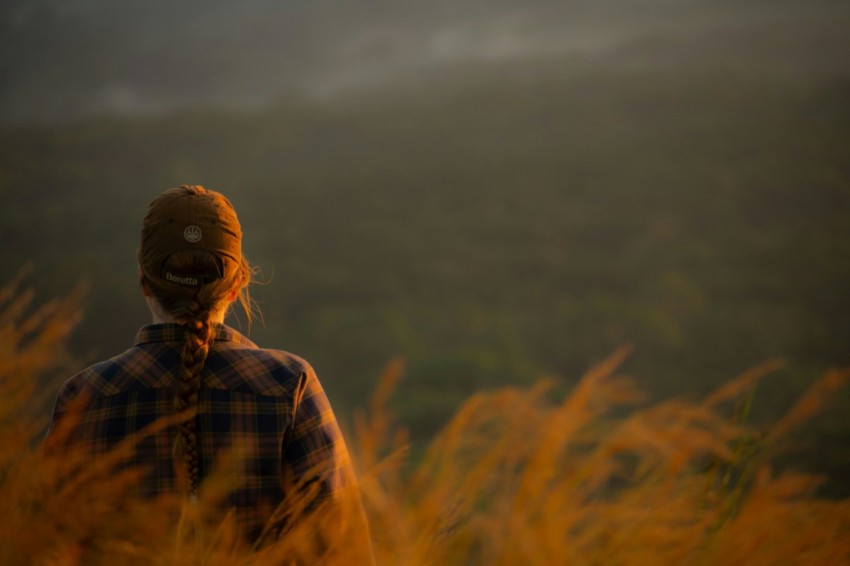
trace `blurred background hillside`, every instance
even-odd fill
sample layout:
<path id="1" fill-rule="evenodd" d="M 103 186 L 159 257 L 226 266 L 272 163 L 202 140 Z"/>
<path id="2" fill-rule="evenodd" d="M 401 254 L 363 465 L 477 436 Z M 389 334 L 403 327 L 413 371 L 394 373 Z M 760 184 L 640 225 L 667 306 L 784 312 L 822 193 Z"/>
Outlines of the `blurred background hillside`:
<path id="1" fill-rule="evenodd" d="M 567 387 L 589 366 L 626 341 L 637 347 L 625 369 L 655 396 L 700 395 L 759 362 L 781 357 L 786 368 L 759 387 L 751 420 L 768 422 L 827 367 L 850 363 L 850 5 L 840 0 L 561 0 L 315 2 L 194 0 L 181 2 L 7 1 L 0 6 L 0 280 L 6 281 L 28 261 L 35 267 L 30 283 L 45 297 L 64 295 L 81 279 L 91 282 L 84 321 L 70 346 L 80 366 L 125 349 L 148 316 L 138 291 L 135 258 L 139 226 L 149 201 L 164 188 L 195 182 L 229 195 L 245 227 L 244 249 L 268 281 L 255 292 L 266 320 L 250 330 L 260 345 L 291 350 L 311 360 L 343 417 L 364 403 L 386 361 L 404 355 L 408 369 L 397 396 L 396 413 L 411 429 L 415 443 L 430 436 L 461 400 L 479 388 L 528 383 L 552 373 Z M 831 474 L 830 492 L 849 495 L 850 397 L 845 392 L 834 411 L 814 421 L 789 456 L 798 466 Z"/>

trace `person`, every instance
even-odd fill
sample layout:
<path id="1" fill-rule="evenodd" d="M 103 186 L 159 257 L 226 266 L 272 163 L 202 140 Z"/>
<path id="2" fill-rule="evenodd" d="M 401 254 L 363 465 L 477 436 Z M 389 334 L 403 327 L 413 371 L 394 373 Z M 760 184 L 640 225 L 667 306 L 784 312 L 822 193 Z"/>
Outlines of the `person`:
<path id="1" fill-rule="evenodd" d="M 242 231 L 233 205 L 221 194 L 194 184 L 167 190 L 153 200 L 143 221 L 138 258 L 141 289 L 154 322 L 141 328 L 131 349 L 79 372 L 62 385 L 53 411 L 52 432 L 76 403 L 84 399 L 69 437 L 95 455 L 108 453 L 123 440 L 162 419 L 177 418 L 179 423 L 139 438 L 124 465 L 146 468 L 136 489 L 147 497 L 175 491 L 195 502 L 204 481 L 216 467 L 217 459 L 229 450 L 243 450 L 242 468 L 226 501 L 242 533 L 251 544 L 264 544 L 291 528 L 295 510 L 285 508 L 295 492 L 302 494 L 302 511 L 321 512 L 323 504 L 335 502 L 355 484 L 349 456 L 331 406 L 310 363 L 286 351 L 262 349 L 223 322 L 230 305 L 240 302 L 250 322 L 251 308 L 249 285 L 255 272 L 242 254 Z M 368 538 L 368 527 L 361 512 L 361 534 Z"/>

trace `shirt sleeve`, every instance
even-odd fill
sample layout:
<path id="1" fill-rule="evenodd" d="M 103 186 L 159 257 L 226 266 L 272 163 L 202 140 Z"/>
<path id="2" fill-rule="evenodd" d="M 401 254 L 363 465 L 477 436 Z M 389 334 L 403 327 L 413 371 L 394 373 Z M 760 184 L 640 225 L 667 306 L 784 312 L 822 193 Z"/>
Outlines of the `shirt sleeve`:
<path id="1" fill-rule="evenodd" d="M 44 443 L 49 448 L 58 443 L 67 443 L 70 439 L 73 427 L 81 415 L 89 396 L 82 394 L 79 376 L 75 376 L 62 384 L 56 398 L 51 419 L 47 430 L 45 434 Z M 66 416 L 70 412 L 70 418 L 66 420 Z"/>
<path id="2" fill-rule="evenodd" d="M 307 363 L 296 393 L 291 427 L 284 439 L 282 469 L 284 481 L 290 489 L 294 487 L 300 491 L 317 490 L 314 505 L 329 499 L 339 498 L 344 490 L 351 485 L 354 479 L 350 459 L 343 437 L 328 399 L 313 369 Z"/>
<path id="3" fill-rule="evenodd" d="M 314 511 L 336 517 L 330 523 L 336 526 L 333 532 L 324 532 L 319 538 L 349 541 L 346 547 L 351 551 L 362 554 L 358 562 L 365 565 L 374 563 L 368 524 L 361 502 L 349 454 L 336 419 L 326 395 L 313 369 L 307 363 L 295 398 L 292 426 L 284 440 L 282 466 L 284 492 L 292 496 L 293 489 L 302 514 L 308 514 Z M 330 541 L 326 540 L 321 544 L 327 547 Z"/>

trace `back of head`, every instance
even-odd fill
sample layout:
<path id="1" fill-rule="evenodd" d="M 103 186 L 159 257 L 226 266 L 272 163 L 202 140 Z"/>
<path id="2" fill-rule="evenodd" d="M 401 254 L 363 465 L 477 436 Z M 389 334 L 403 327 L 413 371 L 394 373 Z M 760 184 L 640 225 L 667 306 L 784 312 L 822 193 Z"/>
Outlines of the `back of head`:
<path id="1" fill-rule="evenodd" d="M 138 258 L 144 284 L 161 308 L 187 328 L 186 337 L 182 352 L 181 378 L 175 397 L 175 410 L 191 414 L 197 409 L 203 368 L 215 333 L 210 318 L 212 313 L 225 309 L 236 294 L 250 322 L 250 300 L 247 288 L 253 273 L 241 250 L 242 231 L 233 206 L 222 194 L 196 185 L 185 185 L 163 192 L 151 204 L 143 222 Z M 189 417 L 179 426 L 175 446 L 175 470 L 179 477 L 187 477 L 187 491 L 193 494 L 197 489 L 200 479 L 199 469 L 198 434 L 194 418 Z"/>
<path id="2" fill-rule="evenodd" d="M 154 296 L 165 310 L 179 319 L 194 314 L 193 309 L 198 306 L 214 309 L 222 305 L 222 301 L 231 290 L 243 291 L 250 281 L 251 271 L 241 252 L 242 231 L 233 206 L 222 194 L 196 185 L 184 185 L 164 192 L 153 201 L 143 222 L 139 255 L 139 264 L 146 282 Z"/>

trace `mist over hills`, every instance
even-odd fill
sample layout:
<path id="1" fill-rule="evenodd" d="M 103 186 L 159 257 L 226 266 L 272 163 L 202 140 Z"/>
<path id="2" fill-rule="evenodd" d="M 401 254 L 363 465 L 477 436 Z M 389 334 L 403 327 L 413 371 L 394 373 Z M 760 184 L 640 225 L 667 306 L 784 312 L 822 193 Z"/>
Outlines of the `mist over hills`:
<path id="1" fill-rule="evenodd" d="M 518 0 L 447 2 L 380 1 L 370 2 L 277 2 L 250 0 L 236 4 L 222 0 L 112 2 L 105 0 L 78 2 L 9 0 L 0 7 L 0 67 L 4 79 L 0 88 L 0 121 L 20 123 L 42 122 L 95 114 L 146 114 L 197 106 L 240 109 L 267 107 L 282 97 L 326 98 L 390 87 L 425 77 L 425 83 L 441 82 L 444 75 L 462 74 L 501 64 L 524 64 L 547 58 L 557 64 L 607 64 L 654 38 L 683 37 L 743 26 L 751 35 L 784 26 L 786 46 L 775 56 L 794 51 L 798 33 L 804 39 L 810 21 L 835 22 L 834 35 L 849 21 L 841 2 L 727 2 L 715 0 L 576 0 L 570 1 Z M 846 52 L 833 50 L 822 61 L 847 60 Z"/>

